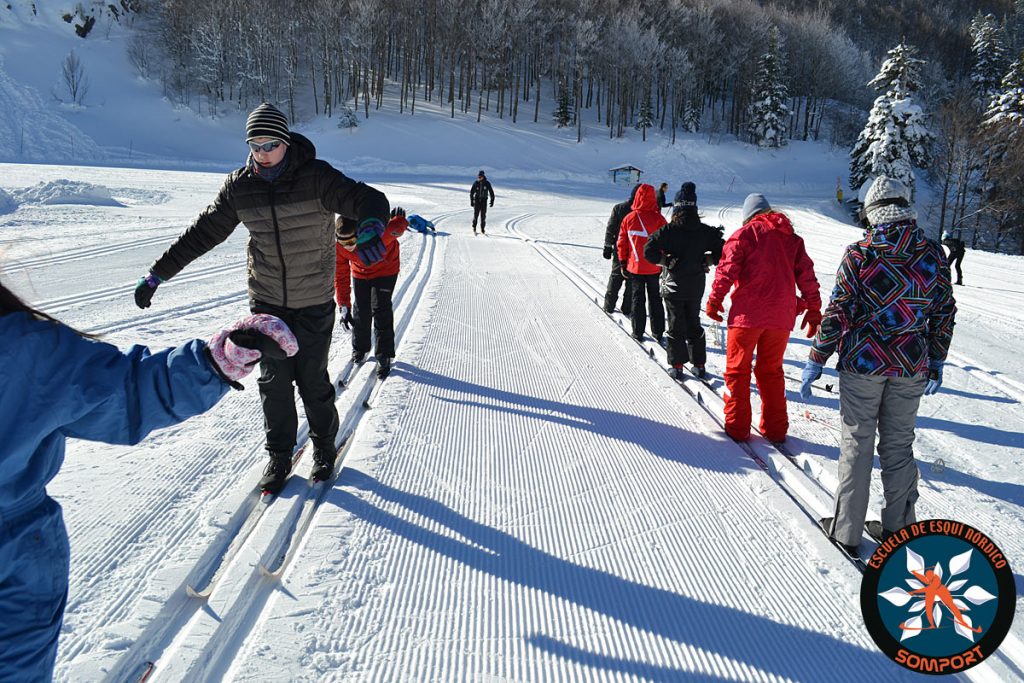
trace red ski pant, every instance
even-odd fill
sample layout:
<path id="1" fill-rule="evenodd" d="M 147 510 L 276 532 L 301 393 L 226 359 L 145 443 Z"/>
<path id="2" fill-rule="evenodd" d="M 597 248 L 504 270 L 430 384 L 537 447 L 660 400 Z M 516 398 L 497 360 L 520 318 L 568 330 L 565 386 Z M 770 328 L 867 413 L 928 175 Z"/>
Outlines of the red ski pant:
<path id="1" fill-rule="evenodd" d="M 789 330 L 729 327 L 728 333 L 724 379 L 728 394 L 725 398 L 724 413 L 725 429 L 728 435 L 737 440 L 749 439 L 751 422 L 750 389 L 751 370 L 756 352 L 756 363 L 753 370 L 762 404 L 760 431 L 770 441 L 782 441 L 788 432 L 788 420 L 782 363 L 789 336 Z"/>

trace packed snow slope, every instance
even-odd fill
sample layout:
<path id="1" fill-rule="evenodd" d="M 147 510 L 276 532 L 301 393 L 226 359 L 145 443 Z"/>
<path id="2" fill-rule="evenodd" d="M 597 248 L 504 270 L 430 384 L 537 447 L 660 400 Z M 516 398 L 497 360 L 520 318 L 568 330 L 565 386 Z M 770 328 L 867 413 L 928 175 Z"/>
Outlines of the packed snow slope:
<path id="1" fill-rule="evenodd" d="M 274 560 L 282 529 L 294 528 L 307 494 L 308 457 L 281 498 L 270 506 L 205 603 L 184 591 L 211 550 L 224 546 L 264 464 L 261 416 L 253 377 L 208 413 L 129 448 L 72 441 L 66 465 L 49 490 L 65 508 L 73 549 L 71 594 L 59 657 L 59 681 L 134 680 L 146 661 L 154 661 L 153 680 L 851 680 L 908 678 L 876 650 L 863 628 L 857 597 L 859 577 L 790 498 L 580 289 L 579 270 L 599 290 L 609 267 L 599 254 L 607 212 L 627 188 L 604 182 L 566 184 L 553 193 L 546 181 L 507 181 L 492 173 L 498 196 L 485 236 L 471 236 L 466 179 L 423 177 L 403 168 L 406 178 L 364 176 L 398 204 L 438 221 L 438 235 L 404 237 L 398 364 L 371 411 L 360 408 L 370 365 L 338 397 L 339 412 L 357 425 L 339 479 L 324 497 L 279 581 L 262 577 L 257 566 Z M 247 313 L 244 285 L 244 228 L 159 289 L 151 310 L 133 307 L 133 281 L 215 194 L 221 174 L 5 164 L 0 186 L 19 206 L 0 218 L 6 280 L 41 307 L 122 347 L 139 342 L 161 347 L 200 337 Z M 962 311 L 944 391 L 922 404 L 918 446 L 922 475 L 920 515 L 962 519 L 990 534 L 1018 567 L 1024 562 L 1021 442 L 1024 376 L 1015 350 L 1024 324 L 1024 294 L 1009 274 L 1018 258 L 968 253 Z M 768 196 L 795 219 L 827 293 L 843 245 L 859 234 L 813 193 L 777 189 Z M 837 459 L 836 398 L 826 395 L 802 405 L 791 392 L 791 446 L 812 460 L 826 489 Z M 740 195 L 695 176 L 707 220 L 735 229 Z M 331 369 L 338 373 L 349 353 L 347 332 L 337 329 Z M 795 376 L 806 353 L 806 341 L 794 334 L 786 362 Z M 1020 678 L 1012 664 L 996 660 L 981 669 L 1002 680 Z M 542 256 L 548 249 L 576 267 L 576 276 Z M 712 372 L 721 372 L 721 351 L 711 344 Z M 995 299 L 1006 302 L 1000 317 L 988 312 Z"/>

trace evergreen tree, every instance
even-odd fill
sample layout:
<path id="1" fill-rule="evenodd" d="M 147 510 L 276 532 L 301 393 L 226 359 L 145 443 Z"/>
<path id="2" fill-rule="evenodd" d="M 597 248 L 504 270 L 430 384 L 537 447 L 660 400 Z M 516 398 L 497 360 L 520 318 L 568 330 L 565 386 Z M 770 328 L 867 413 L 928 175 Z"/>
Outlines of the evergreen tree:
<path id="1" fill-rule="evenodd" d="M 934 137 L 927 127 L 927 118 L 912 96 L 920 87 L 920 72 L 924 62 L 916 57 L 916 50 L 909 45 L 901 44 L 890 51 L 878 74 L 868 85 L 881 92 L 874 102 L 868 121 L 851 152 L 850 179 L 851 187 L 858 188 L 870 178 L 883 174 L 898 179 L 913 190 L 915 182 L 913 167 L 923 167 L 928 161 L 928 151 Z"/>
<path id="2" fill-rule="evenodd" d="M 1015 241 L 1018 251 L 1024 251 L 1024 195 L 1020 191 L 1024 178 L 1024 52 L 1013 64 L 1001 83 L 1002 88 L 993 99 L 985 115 L 983 131 L 985 145 L 983 181 L 980 186 L 989 240 L 994 248 L 999 249 L 1007 239 Z"/>
<path id="3" fill-rule="evenodd" d="M 1024 52 L 1022 52 L 1003 79 L 1001 83 L 1001 90 L 995 94 L 985 115 L 985 123 L 990 126 L 994 125 L 1015 124 L 1016 128 L 1024 127 Z"/>
<path id="4" fill-rule="evenodd" d="M 972 21 L 969 30 L 973 40 L 972 51 L 974 65 L 971 75 L 971 81 L 983 105 L 987 106 L 991 98 L 999 91 L 1001 79 L 1006 72 L 1007 64 L 1007 55 L 1004 32 L 993 15 L 983 15 L 979 13 Z"/>
<path id="5" fill-rule="evenodd" d="M 773 26 L 770 31 L 768 49 L 758 60 L 752 91 L 753 102 L 748 109 L 748 129 L 754 142 L 763 147 L 780 147 L 787 144 L 786 133 L 786 119 L 791 112 L 785 102 L 788 96 L 787 89 L 784 80 L 784 70 L 778 29 Z"/>
<path id="6" fill-rule="evenodd" d="M 570 96 L 568 85 L 563 78 L 559 83 L 557 102 L 554 114 L 554 118 L 558 127 L 561 128 L 569 126 L 573 119 L 573 107 Z"/>
<path id="7" fill-rule="evenodd" d="M 699 102 L 696 103 L 691 101 L 685 105 L 682 115 L 681 124 L 684 131 L 691 133 L 695 133 L 699 131 L 701 122 L 701 111 Z"/>
<path id="8" fill-rule="evenodd" d="M 646 142 L 646 130 L 653 125 L 653 111 L 651 99 L 650 86 L 645 89 L 645 95 L 640 104 L 640 107 L 635 128 L 642 132 L 642 140 Z"/>

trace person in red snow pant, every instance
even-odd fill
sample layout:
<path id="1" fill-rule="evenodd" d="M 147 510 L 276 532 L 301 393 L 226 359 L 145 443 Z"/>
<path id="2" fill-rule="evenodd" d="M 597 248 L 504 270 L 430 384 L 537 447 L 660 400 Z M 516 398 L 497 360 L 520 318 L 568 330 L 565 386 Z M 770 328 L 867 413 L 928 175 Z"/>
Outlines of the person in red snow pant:
<path id="1" fill-rule="evenodd" d="M 355 223 L 347 218 L 339 216 L 336 221 L 336 258 L 335 295 L 339 310 L 339 321 L 346 329 L 351 326 L 352 334 L 353 362 L 362 362 L 371 349 L 371 320 L 376 332 L 376 355 L 378 377 L 384 378 L 389 374 L 395 353 L 395 338 L 392 297 L 400 269 L 400 256 L 399 237 L 409 228 L 404 209 L 397 207 L 391 212 L 391 218 L 381 237 L 386 255 L 378 262 L 367 267 L 357 256 Z"/>
<path id="2" fill-rule="evenodd" d="M 750 380 L 752 366 L 762 404 L 760 431 L 769 441 L 780 442 L 787 438 L 788 422 L 782 361 L 789 336 L 801 306 L 807 311 L 801 324 L 813 338 L 821 321 L 821 300 L 812 262 L 786 215 L 773 210 L 762 194 L 750 194 L 743 205 L 743 226 L 727 239 L 707 303 L 706 314 L 721 323 L 724 297 L 731 294 L 724 379 L 728 393 L 725 399 L 724 415 L 725 431 L 734 440 L 743 441 L 749 438 L 751 425 Z"/>
<path id="3" fill-rule="evenodd" d="M 743 440 L 748 439 L 752 420 L 750 400 L 750 383 L 752 368 L 762 405 L 760 430 L 770 441 L 783 441 L 788 431 L 788 418 L 782 362 L 789 338 L 789 330 L 781 330 L 733 327 L 728 332 L 724 380 L 728 393 L 725 399 L 724 415 L 726 432 L 734 439 Z"/>

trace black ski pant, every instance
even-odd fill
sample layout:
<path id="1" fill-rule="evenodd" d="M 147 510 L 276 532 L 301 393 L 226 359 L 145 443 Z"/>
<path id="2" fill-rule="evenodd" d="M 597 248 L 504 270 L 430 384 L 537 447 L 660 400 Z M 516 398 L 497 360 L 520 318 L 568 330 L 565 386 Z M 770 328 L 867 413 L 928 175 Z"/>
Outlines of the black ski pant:
<path id="1" fill-rule="evenodd" d="M 327 372 L 328 357 L 335 320 L 335 306 L 333 301 L 300 309 L 284 308 L 252 300 L 249 307 L 253 313 L 267 313 L 281 318 L 289 327 L 298 341 L 299 349 L 295 356 L 283 359 L 261 358 L 258 385 L 263 409 L 267 450 L 272 454 L 291 454 L 296 442 L 298 422 L 293 385 L 297 386 L 309 425 L 309 436 L 315 448 L 333 451 L 335 437 L 339 428 L 339 418 L 334 404 L 335 390 Z"/>
<path id="2" fill-rule="evenodd" d="M 623 277 L 620 262 L 617 253 L 613 249 L 612 262 L 612 267 L 607 286 L 604 302 L 604 310 L 609 313 L 613 312 L 616 307 L 619 291 L 624 286 L 623 298 L 621 308 L 622 313 L 629 317 L 632 309 L 632 302 L 631 285 L 630 280 Z"/>
<path id="3" fill-rule="evenodd" d="M 962 273 L 961 266 L 965 253 L 963 252 L 953 252 L 948 256 L 947 265 L 951 266 L 955 265 L 956 275 L 957 275 L 956 284 L 962 284 Z"/>
<path id="4" fill-rule="evenodd" d="M 478 219 L 479 221 L 481 231 L 485 230 L 486 221 L 486 217 L 488 205 L 485 203 L 477 205 L 474 205 L 474 213 L 472 227 L 476 230 Z"/>
<path id="5" fill-rule="evenodd" d="M 631 286 L 632 304 L 631 316 L 633 336 L 638 339 L 642 339 L 647 323 L 647 312 L 644 307 L 649 307 L 651 335 L 655 338 L 660 338 L 665 332 L 665 322 L 664 311 L 660 294 L 660 274 L 642 275 L 630 274 L 628 278 Z"/>
<path id="6" fill-rule="evenodd" d="M 353 278 L 352 339 L 353 351 L 359 353 L 369 353 L 371 346 L 371 318 L 376 336 L 375 356 L 379 359 L 383 357 L 393 358 L 395 354 L 395 339 L 392 295 L 398 278 L 398 274 L 370 279 Z"/>
<path id="7" fill-rule="evenodd" d="M 701 299 L 665 297 L 664 301 L 667 313 L 667 353 L 669 365 L 676 366 L 691 362 L 698 367 L 706 364 L 706 346 L 705 333 L 699 317 L 700 311 Z"/>

